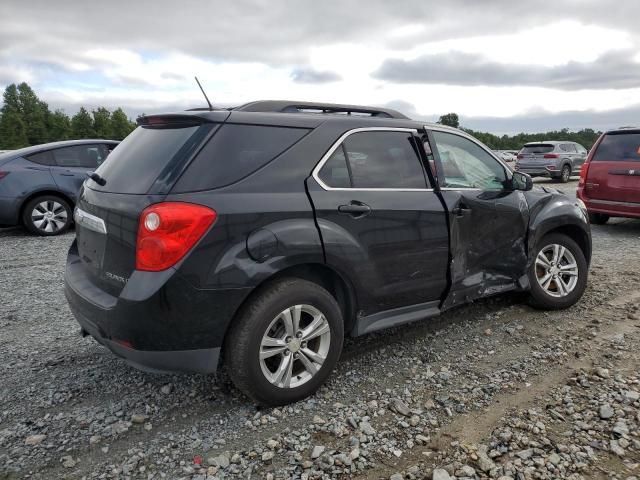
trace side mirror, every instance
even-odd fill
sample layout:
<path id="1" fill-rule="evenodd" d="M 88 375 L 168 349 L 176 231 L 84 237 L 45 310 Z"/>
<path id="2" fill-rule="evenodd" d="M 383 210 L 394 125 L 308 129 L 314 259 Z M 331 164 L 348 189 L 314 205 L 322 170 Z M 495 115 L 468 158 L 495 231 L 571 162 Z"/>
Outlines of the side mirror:
<path id="1" fill-rule="evenodd" d="M 527 174 L 522 172 L 514 171 L 512 175 L 511 184 L 513 190 L 517 190 L 526 191 L 532 190 L 533 186 L 533 181 L 531 177 Z"/>

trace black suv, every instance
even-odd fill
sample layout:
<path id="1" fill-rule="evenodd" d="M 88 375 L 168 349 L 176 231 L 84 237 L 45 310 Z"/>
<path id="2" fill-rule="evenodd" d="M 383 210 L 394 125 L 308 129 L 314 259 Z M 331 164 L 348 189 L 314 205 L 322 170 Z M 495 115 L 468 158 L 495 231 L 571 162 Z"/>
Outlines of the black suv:
<path id="1" fill-rule="evenodd" d="M 309 396 L 324 382 L 338 361 L 345 335 L 358 336 L 384 328 L 426 318 L 475 299 L 509 291 L 528 291 L 534 304 L 547 309 L 571 307 L 585 290 L 591 249 L 589 222 L 582 202 L 550 190 L 534 190 L 527 174 L 511 172 L 489 149 L 462 131 L 440 125 L 424 125 L 392 110 L 352 106 L 266 101 L 227 110 L 198 111 L 141 117 L 138 126 L 84 184 L 75 211 L 77 238 L 69 252 L 65 275 L 67 299 L 83 331 L 132 364 L 145 370 L 213 372 L 223 363 L 237 387 L 262 405 L 285 404 Z"/>

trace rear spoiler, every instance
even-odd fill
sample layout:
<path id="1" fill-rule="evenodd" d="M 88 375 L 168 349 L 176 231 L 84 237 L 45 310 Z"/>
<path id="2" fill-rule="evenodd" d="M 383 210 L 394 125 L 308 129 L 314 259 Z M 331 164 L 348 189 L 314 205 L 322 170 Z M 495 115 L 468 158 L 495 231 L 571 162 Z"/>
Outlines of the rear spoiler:
<path id="1" fill-rule="evenodd" d="M 224 110 L 217 110 L 213 111 L 205 110 L 198 110 L 185 114 L 186 113 L 165 114 L 147 115 L 139 116 L 136 120 L 137 126 L 144 126 L 160 128 L 180 128 L 200 125 L 204 123 L 223 123 L 229 116 L 231 112 Z"/>

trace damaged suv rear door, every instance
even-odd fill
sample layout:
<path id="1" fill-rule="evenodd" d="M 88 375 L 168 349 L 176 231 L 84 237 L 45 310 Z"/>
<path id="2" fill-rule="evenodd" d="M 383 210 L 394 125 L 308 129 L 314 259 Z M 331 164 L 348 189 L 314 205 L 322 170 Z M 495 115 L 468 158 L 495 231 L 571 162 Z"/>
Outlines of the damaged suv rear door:
<path id="1" fill-rule="evenodd" d="M 451 265 L 451 284 L 449 294 L 442 308 L 449 307 L 491 294 L 516 288 L 518 280 L 525 275 L 527 262 L 526 239 L 529 215 L 527 204 L 522 192 L 509 188 L 510 177 L 505 166 L 477 142 L 454 131 L 432 129 L 429 134 L 440 191 L 448 212 L 450 233 Z"/>

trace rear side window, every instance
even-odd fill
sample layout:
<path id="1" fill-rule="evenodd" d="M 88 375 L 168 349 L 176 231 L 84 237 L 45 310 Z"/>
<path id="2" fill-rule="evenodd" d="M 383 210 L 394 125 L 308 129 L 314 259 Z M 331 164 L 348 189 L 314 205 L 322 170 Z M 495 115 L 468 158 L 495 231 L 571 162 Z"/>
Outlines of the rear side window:
<path id="1" fill-rule="evenodd" d="M 41 152 L 26 156 L 26 158 L 30 161 L 41 165 L 45 165 L 50 166 L 55 165 L 53 157 L 50 151 Z"/>
<path id="2" fill-rule="evenodd" d="M 537 153 L 548 153 L 554 151 L 554 145 L 550 144 L 531 144 L 524 146 L 521 152 L 525 154 L 530 153 L 536 154 Z"/>
<path id="3" fill-rule="evenodd" d="M 140 126 L 135 130 L 109 154 L 107 160 L 95 171 L 106 180 L 106 184 L 101 186 L 91 180 L 89 184 L 92 189 L 116 193 L 144 194 L 148 192 L 158 177 L 163 176 L 166 168 L 177 169 L 181 163 L 197 145 L 201 143 L 211 127 L 193 125 L 188 126 L 160 127 Z"/>
<path id="4" fill-rule="evenodd" d="M 222 187 L 236 182 L 249 175 L 270 162 L 297 142 L 308 133 L 309 129 L 252 125 L 230 124 L 224 124 L 204 147 L 177 182 L 172 191 L 178 193 L 208 190 Z"/>
<path id="5" fill-rule="evenodd" d="M 73 167 L 96 168 L 107 158 L 107 152 L 105 148 L 100 145 L 77 145 L 69 147 L 59 148 L 52 151 L 56 165 L 63 167 Z"/>
<path id="6" fill-rule="evenodd" d="M 427 187 L 423 169 L 416 148 L 415 140 L 410 132 L 382 131 L 372 131 L 355 133 L 346 138 L 340 148 L 336 150 L 320 171 L 319 178 L 330 187 L 341 187 L 346 184 L 345 173 L 350 176 L 350 183 L 353 188 L 366 188 L 423 189 Z"/>
<path id="7" fill-rule="evenodd" d="M 599 144 L 593 156 L 592 161 L 640 161 L 640 133 L 624 133 L 622 134 L 607 134 Z"/>
<path id="8" fill-rule="evenodd" d="M 344 146 L 341 145 L 331 156 L 319 173 L 319 177 L 325 185 L 335 188 L 351 188 L 351 180 L 344 150 Z"/>

